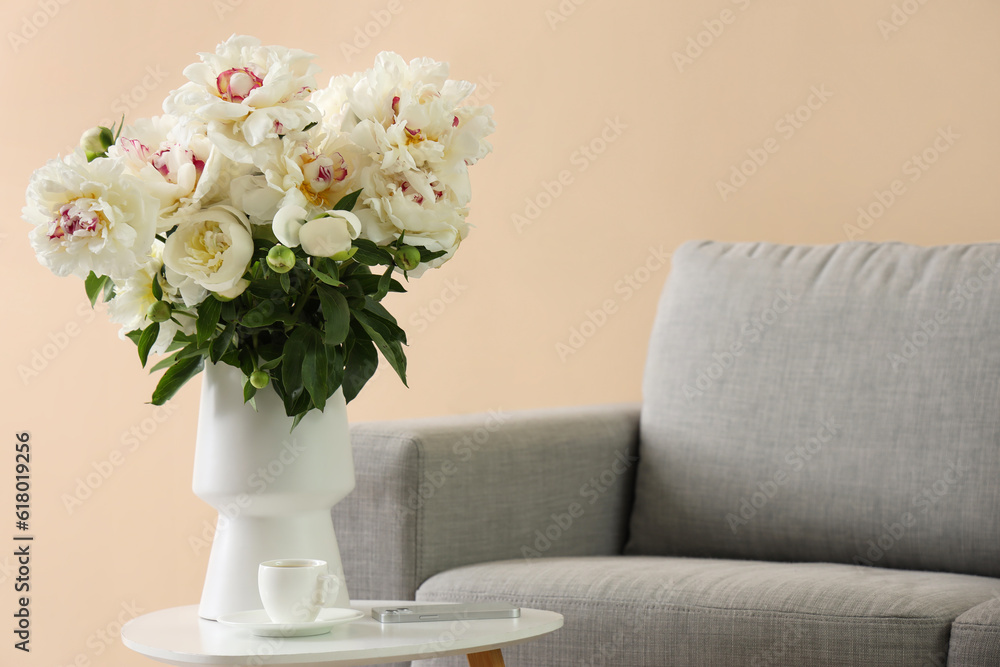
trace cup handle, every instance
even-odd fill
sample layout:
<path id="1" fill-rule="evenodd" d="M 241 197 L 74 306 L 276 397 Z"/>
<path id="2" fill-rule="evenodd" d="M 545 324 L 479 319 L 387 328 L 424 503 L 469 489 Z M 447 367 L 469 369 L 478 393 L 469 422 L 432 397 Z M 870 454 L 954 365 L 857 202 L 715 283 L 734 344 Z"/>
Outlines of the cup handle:
<path id="1" fill-rule="evenodd" d="M 339 592 L 340 584 L 338 577 L 332 574 L 326 573 L 318 575 L 313 597 L 313 603 L 320 606 L 324 605 L 329 598 L 335 598 Z"/>

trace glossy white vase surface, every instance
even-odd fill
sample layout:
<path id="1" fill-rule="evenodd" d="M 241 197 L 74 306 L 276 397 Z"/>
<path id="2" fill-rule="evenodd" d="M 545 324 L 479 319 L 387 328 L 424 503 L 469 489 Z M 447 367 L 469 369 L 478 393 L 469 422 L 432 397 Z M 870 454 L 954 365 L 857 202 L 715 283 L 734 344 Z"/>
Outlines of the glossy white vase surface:
<path id="1" fill-rule="evenodd" d="M 224 364 L 206 364 L 202 388 L 193 476 L 193 492 L 220 513 L 211 551 L 199 611 L 201 617 L 213 620 L 224 614 L 263 608 L 257 585 L 258 565 L 265 560 L 301 558 L 325 560 L 342 583 L 337 598 L 326 602 L 327 607 L 348 607 L 350 602 L 329 510 L 353 490 L 355 481 L 345 401 L 340 391 L 330 398 L 323 413 L 313 410 L 291 432 L 292 418 L 286 416 L 281 400 L 270 386 L 256 392 L 256 411 L 243 401 L 243 376 L 240 370 Z"/>

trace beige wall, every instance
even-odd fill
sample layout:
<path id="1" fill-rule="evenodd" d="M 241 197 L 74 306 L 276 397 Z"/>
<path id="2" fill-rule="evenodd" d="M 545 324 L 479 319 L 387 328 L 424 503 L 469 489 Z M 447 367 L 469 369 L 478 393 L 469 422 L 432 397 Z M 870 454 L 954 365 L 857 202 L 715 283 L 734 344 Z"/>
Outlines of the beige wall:
<path id="1" fill-rule="evenodd" d="M 73 145 L 85 126 L 116 119 L 123 107 L 131 118 L 155 114 L 165 93 L 182 83 L 182 67 L 235 31 L 313 51 L 327 75 L 367 67 L 382 48 L 452 62 L 454 76 L 485 82 L 479 98 L 496 106 L 495 154 L 474 168 L 473 233 L 454 262 L 412 284 L 411 292 L 389 304 L 410 333 L 410 390 L 382 372 L 349 410 L 353 420 L 638 400 L 647 333 L 668 267 L 658 256 L 693 238 L 824 243 L 846 240 L 862 206 L 878 212 L 878 192 L 898 190 L 890 206 L 855 237 L 931 244 L 993 239 L 1000 210 L 997 157 L 1000 146 L 1000 4 L 989 0 L 698 1 L 510 0 L 489 3 L 430 0 L 272 3 L 232 0 L 168 2 L 5 1 L 0 12 L 3 104 L 0 254 L 3 287 L 2 424 L 8 446 L 0 472 L 0 544 L 11 544 L 13 433 L 28 429 L 33 441 L 33 650 L 29 657 L 14 651 L 6 632 L 0 663 L 39 666 L 140 664 L 115 637 L 118 617 L 196 601 L 208 552 L 197 540 L 211 531 L 213 514 L 189 492 L 199 384 L 187 387 L 165 413 L 144 404 L 155 381 L 138 368 L 134 346 L 118 341 L 115 327 L 89 311 L 79 280 L 54 278 L 33 259 L 19 211 L 30 172 Z M 9 622 L 14 603 L 11 548 L 0 546 L 0 611 Z M 747 180 L 724 197 L 719 186 L 753 154 L 763 165 L 746 164 Z M 343 50 L 367 24 L 374 37 L 347 61 Z M 98 468 L 108 476 L 92 489 L 78 486 Z M 69 509 L 62 500 L 77 489 L 91 496 Z M 589 338 L 572 338 L 590 314 L 603 325 L 583 326 Z M 934 162 L 921 169 L 912 158 L 925 152 Z M 35 362 L 38 374 L 21 376 Z"/>

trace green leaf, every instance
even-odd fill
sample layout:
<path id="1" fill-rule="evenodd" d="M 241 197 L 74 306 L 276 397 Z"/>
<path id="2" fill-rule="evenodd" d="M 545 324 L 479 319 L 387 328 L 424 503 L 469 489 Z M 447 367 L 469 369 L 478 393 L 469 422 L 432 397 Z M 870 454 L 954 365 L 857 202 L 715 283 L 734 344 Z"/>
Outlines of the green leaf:
<path id="1" fill-rule="evenodd" d="M 283 355 L 276 358 L 266 362 L 259 365 L 259 370 L 267 371 L 276 368 L 281 362 L 283 358 Z"/>
<path id="2" fill-rule="evenodd" d="M 344 378 L 345 366 L 345 360 L 342 345 L 327 348 L 327 397 L 332 396 L 342 384 Z"/>
<path id="3" fill-rule="evenodd" d="M 305 342 L 307 327 L 301 326 L 295 329 L 286 341 L 283 350 L 282 375 L 282 384 L 289 397 L 293 397 L 302 386 L 302 365 L 304 356 Z"/>
<path id="4" fill-rule="evenodd" d="M 106 276 L 97 276 L 92 270 L 85 280 L 85 287 L 86 293 L 93 307 L 95 306 L 98 298 L 104 292 L 106 282 L 110 279 Z"/>
<path id="5" fill-rule="evenodd" d="M 311 398 L 307 391 L 300 386 L 296 392 L 285 399 L 286 416 L 299 417 L 303 416 L 305 412 L 312 408 L 312 403 Z"/>
<path id="6" fill-rule="evenodd" d="M 149 353 L 151 348 L 156 341 L 159 334 L 160 324 L 155 322 L 147 327 L 142 333 L 138 342 L 138 353 L 143 369 L 147 362 Z"/>
<path id="7" fill-rule="evenodd" d="M 207 342 L 215 332 L 221 315 L 222 303 L 212 296 L 208 296 L 198 307 L 198 315 L 196 325 L 196 342 L 200 346 Z"/>
<path id="8" fill-rule="evenodd" d="M 278 321 L 287 322 L 291 321 L 291 315 L 284 303 L 273 301 L 263 301 L 243 315 L 240 322 L 243 326 L 250 328 L 256 328 L 269 326 Z"/>
<path id="9" fill-rule="evenodd" d="M 254 351 L 247 348 L 243 348 L 238 351 L 237 358 L 238 366 L 245 376 L 248 377 L 254 372 L 256 365 L 256 355 Z"/>
<path id="10" fill-rule="evenodd" d="M 394 265 L 393 257 L 389 252 L 367 239 L 355 239 L 352 243 L 353 246 L 358 248 L 358 252 L 354 255 L 354 260 L 362 264 L 370 266 L 379 265 Z"/>
<path id="11" fill-rule="evenodd" d="M 393 334 L 387 323 L 376 317 L 372 317 L 365 311 L 355 311 L 354 315 L 356 320 L 363 328 L 406 386 L 406 359 L 400 342 Z"/>
<path id="12" fill-rule="evenodd" d="M 377 291 L 377 286 L 380 276 L 374 276 L 369 273 L 358 276 L 366 282 L 370 280 L 374 281 L 372 288 L 366 291 L 362 286 L 364 282 L 353 279 L 345 283 L 347 290 L 346 296 L 349 300 L 355 298 L 364 299 L 366 293 Z M 364 268 L 367 269 L 366 265 Z"/>
<path id="13" fill-rule="evenodd" d="M 404 344 L 407 342 L 405 332 L 398 324 L 395 318 L 387 311 L 383 305 L 379 303 L 372 298 L 367 297 L 364 309 L 371 316 L 382 322 L 390 331 L 393 338 L 397 339 Z"/>
<path id="14" fill-rule="evenodd" d="M 374 344 L 370 341 L 362 339 L 356 339 L 348 352 L 342 385 L 345 399 L 348 403 L 357 396 L 361 389 L 374 374 L 378 366 L 378 355 Z"/>
<path id="15" fill-rule="evenodd" d="M 131 340 L 134 343 L 138 345 L 140 339 L 142 334 L 142 329 L 136 329 L 125 334 L 127 338 Z"/>
<path id="16" fill-rule="evenodd" d="M 194 336 L 190 334 L 185 334 L 179 331 L 175 333 L 175 335 L 169 346 L 167 348 L 167 352 L 175 351 L 183 348 L 188 344 L 194 341 Z"/>
<path id="17" fill-rule="evenodd" d="M 291 287 L 290 277 L 288 273 L 284 273 L 279 275 L 279 282 L 282 289 L 286 294 L 290 293 Z"/>
<path id="18" fill-rule="evenodd" d="M 342 210 L 351 211 L 354 207 L 362 191 L 361 188 L 343 197 L 334 205 L 333 210 Z"/>
<path id="19" fill-rule="evenodd" d="M 376 301 L 379 301 L 386 296 L 391 285 L 394 267 L 391 265 L 379 279 L 376 293 L 374 297 Z"/>
<path id="20" fill-rule="evenodd" d="M 179 350 L 176 354 L 178 360 L 181 360 L 196 356 L 203 356 L 206 349 L 194 342 L 186 344 L 181 350 Z"/>
<path id="21" fill-rule="evenodd" d="M 115 286 L 114 282 L 109 278 L 104 285 L 102 298 L 105 303 L 110 302 L 114 298 L 115 294 Z"/>
<path id="22" fill-rule="evenodd" d="M 331 275 L 320 268 L 310 264 L 310 268 L 313 274 L 320 280 L 328 285 L 337 287 L 343 284 L 336 275 Z"/>
<path id="23" fill-rule="evenodd" d="M 222 333 L 213 340 L 209 347 L 209 357 L 213 363 L 218 363 L 220 359 L 224 356 L 232 343 L 235 335 L 236 321 L 231 321 L 226 326 Z"/>
<path id="24" fill-rule="evenodd" d="M 368 294 L 373 294 L 377 292 L 379 288 L 379 283 L 383 276 L 376 275 L 365 275 L 355 275 L 344 281 L 350 291 L 352 287 L 360 287 L 360 292 L 354 291 L 353 296 L 362 296 Z M 390 282 L 388 292 L 393 292 L 404 293 L 406 290 L 401 283 L 393 279 Z"/>
<path id="25" fill-rule="evenodd" d="M 236 320 L 238 315 L 238 305 L 236 300 L 223 302 L 220 320 L 228 322 Z"/>
<path id="26" fill-rule="evenodd" d="M 397 321 L 393 315 L 380 303 L 369 297 L 365 301 L 365 309 L 369 311 L 372 314 L 394 325 L 397 325 Z"/>
<path id="27" fill-rule="evenodd" d="M 178 360 L 176 354 L 173 354 L 163 359 L 153 366 L 150 370 L 150 374 L 157 372 L 166 368 L 168 368 L 172 365 Z"/>
<path id="28" fill-rule="evenodd" d="M 266 278 L 256 277 L 248 288 L 248 292 L 254 296 L 263 299 L 278 299 L 284 297 L 285 293 L 281 286 L 279 274 L 272 273 Z"/>
<path id="29" fill-rule="evenodd" d="M 427 262 L 445 255 L 448 252 L 443 250 L 435 251 L 430 251 L 422 247 L 418 247 L 420 254 L 420 262 L 422 263 Z"/>
<path id="30" fill-rule="evenodd" d="M 244 376 L 244 389 L 243 394 L 245 403 L 251 401 L 257 392 L 257 388 L 252 385 L 249 380 L 250 377 Z"/>
<path id="31" fill-rule="evenodd" d="M 162 300 L 163 296 L 162 286 L 159 281 L 159 271 L 153 278 L 151 283 L 152 293 L 153 297 L 158 301 Z"/>
<path id="32" fill-rule="evenodd" d="M 152 404 L 157 405 L 162 405 L 168 400 L 173 397 L 182 386 L 195 375 L 202 370 L 204 363 L 204 358 L 200 355 L 180 360 L 168 369 L 158 383 L 152 395 Z"/>
<path id="33" fill-rule="evenodd" d="M 328 395 L 327 386 L 328 366 L 326 349 L 319 331 L 307 327 L 301 373 L 302 384 L 312 399 L 313 405 L 321 411 L 325 408 L 326 399 Z"/>
<path id="34" fill-rule="evenodd" d="M 329 346 L 335 346 L 344 342 L 349 331 L 351 314 L 346 298 L 338 290 L 320 286 L 319 293 L 323 315 L 325 319 L 325 344 Z"/>

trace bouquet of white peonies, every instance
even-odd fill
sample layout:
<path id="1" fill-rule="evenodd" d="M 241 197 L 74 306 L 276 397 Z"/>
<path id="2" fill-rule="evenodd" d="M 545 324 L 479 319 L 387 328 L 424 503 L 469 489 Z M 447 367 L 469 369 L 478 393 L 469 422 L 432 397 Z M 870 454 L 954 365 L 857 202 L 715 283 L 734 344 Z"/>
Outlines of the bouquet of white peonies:
<path id="1" fill-rule="evenodd" d="M 168 95 L 162 116 L 85 132 L 77 152 L 42 166 L 32 176 L 22 217 L 34 226 L 29 237 L 40 262 L 59 276 L 81 276 L 92 304 L 102 297 L 123 335 L 136 343 L 143 367 L 152 353 L 166 355 L 152 370 L 166 369 L 151 398 L 161 405 L 209 361 L 239 367 L 245 376 L 245 401 L 270 383 L 296 421 L 313 408 L 321 410 L 339 387 L 350 402 L 374 373 L 379 351 L 405 383 L 405 334 L 381 302 L 388 292 L 405 291 L 393 273 L 411 278 L 450 259 L 468 233 L 469 167 L 492 150 L 485 138 L 495 129 L 490 106 L 460 106 L 475 85 L 448 79 L 448 65 L 428 59 L 405 61 L 395 53 L 381 52 L 370 71 L 332 78 L 327 88 L 317 89 L 311 53 L 277 46 L 262 46 L 256 38 L 235 35 L 183 71 L 189 81 Z"/>

